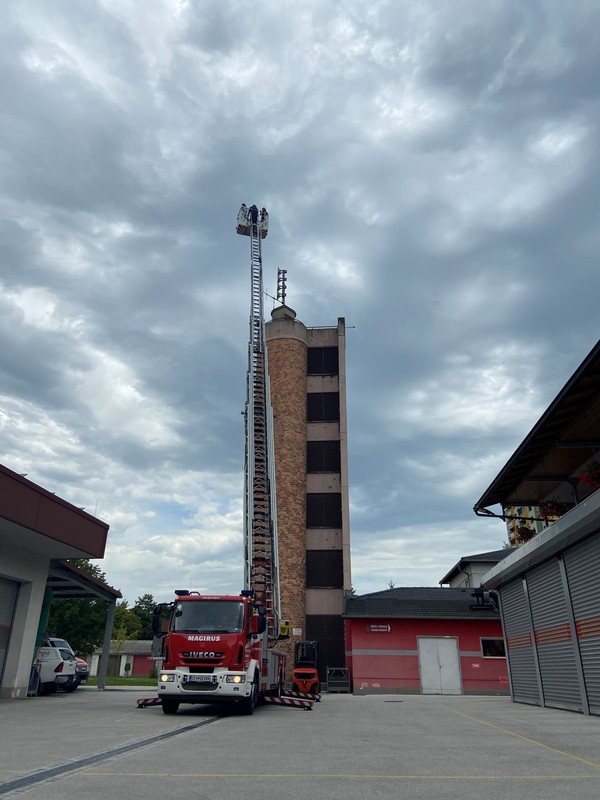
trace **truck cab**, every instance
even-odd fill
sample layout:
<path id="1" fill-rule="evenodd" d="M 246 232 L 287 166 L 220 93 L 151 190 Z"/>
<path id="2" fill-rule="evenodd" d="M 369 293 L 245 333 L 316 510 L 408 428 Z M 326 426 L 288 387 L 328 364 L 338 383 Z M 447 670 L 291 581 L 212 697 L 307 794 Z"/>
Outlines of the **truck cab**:
<path id="1" fill-rule="evenodd" d="M 284 662 L 280 660 L 276 676 L 264 663 L 270 661 L 265 655 L 266 608 L 255 603 L 253 592 L 225 596 L 203 595 L 185 590 L 178 590 L 176 600 L 158 607 L 155 611 L 154 631 L 154 655 L 163 661 L 158 673 L 158 692 L 164 714 L 176 713 L 181 703 L 235 703 L 246 713 L 252 714 L 262 694 L 272 691 L 283 681 Z M 169 614 L 162 631 L 160 620 L 164 613 Z"/>

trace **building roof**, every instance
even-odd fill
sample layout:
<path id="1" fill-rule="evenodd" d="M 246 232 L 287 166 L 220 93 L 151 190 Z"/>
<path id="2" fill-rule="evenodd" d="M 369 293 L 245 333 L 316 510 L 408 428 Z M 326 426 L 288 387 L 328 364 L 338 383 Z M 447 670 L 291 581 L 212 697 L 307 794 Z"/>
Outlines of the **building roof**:
<path id="1" fill-rule="evenodd" d="M 50 560 L 47 585 L 52 590 L 54 599 L 101 599 L 109 601 L 115 601 L 123 596 L 121 592 L 100 579 L 65 561 Z"/>
<path id="2" fill-rule="evenodd" d="M 483 553 L 475 554 L 467 556 L 463 556 L 440 581 L 440 585 L 448 583 L 457 575 L 464 570 L 469 563 L 490 564 L 496 564 L 507 556 L 515 548 L 502 548 L 504 549 Z"/>
<path id="3" fill-rule="evenodd" d="M 354 595 L 346 598 L 343 616 L 347 618 L 399 618 L 456 619 L 499 619 L 499 612 L 493 605 L 477 606 L 476 600 L 471 594 L 472 588 L 408 587 L 401 587 L 359 596 Z"/>
<path id="4" fill-rule="evenodd" d="M 461 557 L 461 561 L 466 563 L 469 562 L 491 562 L 496 563 L 502 560 L 510 552 L 512 548 L 501 548 L 503 549 L 475 554 Z"/>
<path id="5" fill-rule="evenodd" d="M 585 462 L 600 449 L 600 340 L 568 381 L 475 505 L 474 510 L 477 515 L 494 515 L 490 507 L 499 504 L 503 506 L 537 506 L 549 497 L 562 494 L 569 501 L 579 501 L 577 473 Z"/>
<path id="6" fill-rule="evenodd" d="M 4 466 L 0 464 L 0 538 L 4 544 L 24 548 L 56 559 L 75 558 L 103 558 L 109 526 L 105 523 L 57 496 Z"/>

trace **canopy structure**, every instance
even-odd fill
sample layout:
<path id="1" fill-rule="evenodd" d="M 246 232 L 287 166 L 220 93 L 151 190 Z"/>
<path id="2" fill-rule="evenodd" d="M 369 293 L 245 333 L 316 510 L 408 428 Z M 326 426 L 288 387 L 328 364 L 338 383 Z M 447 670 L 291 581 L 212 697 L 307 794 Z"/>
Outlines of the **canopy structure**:
<path id="1" fill-rule="evenodd" d="M 49 568 L 47 585 L 52 591 L 54 599 L 102 599 L 110 602 L 122 597 L 121 592 L 107 584 L 103 581 L 64 561 L 52 560 Z"/>
<path id="2" fill-rule="evenodd" d="M 504 508 L 515 506 L 537 506 L 551 498 L 557 498 L 566 503 L 576 505 L 590 493 L 590 488 L 581 484 L 578 474 L 582 467 L 600 451 L 600 340 L 591 351 L 474 506 L 475 513 L 482 516 L 502 516 Z M 502 506 L 502 511 L 493 511 L 492 506 Z"/>
<path id="3" fill-rule="evenodd" d="M 103 651 L 106 657 L 101 660 L 98 678 L 99 687 L 103 689 L 116 602 L 122 593 L 68 563 L 66 559 L 89 558 L 95 559 L 104 557 L 109 525 L 31 481 L 0 464 L 0 697 L 28 697 L 31 664 L 39 632 L 50 598 L 99 599 L 107 602 L 106 620 Z"/>

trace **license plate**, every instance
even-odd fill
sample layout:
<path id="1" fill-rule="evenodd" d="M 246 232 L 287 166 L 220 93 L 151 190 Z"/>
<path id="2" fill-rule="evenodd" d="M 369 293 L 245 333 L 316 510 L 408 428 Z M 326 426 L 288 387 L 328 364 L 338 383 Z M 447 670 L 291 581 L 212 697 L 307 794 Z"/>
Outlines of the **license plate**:
<path id="1" fill-rule="evenodd" d="M 212 675 L 196 674 L 198 675 L 187 675 L 187 682 L 212 682 Z"/>

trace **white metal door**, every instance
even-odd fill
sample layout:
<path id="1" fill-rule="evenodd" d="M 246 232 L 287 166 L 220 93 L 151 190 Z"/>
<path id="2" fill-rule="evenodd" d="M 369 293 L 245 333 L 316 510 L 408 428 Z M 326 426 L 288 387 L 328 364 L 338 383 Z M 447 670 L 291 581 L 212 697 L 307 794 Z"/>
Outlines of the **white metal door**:
<path id="1" fill-rule="evenodd" d="M 458 645 L 456 638 L 446 638 L 418 637 L 418 645 L 419 665 L 421 680 L 421 691 L 425 694 L 462 694 Z"/>

